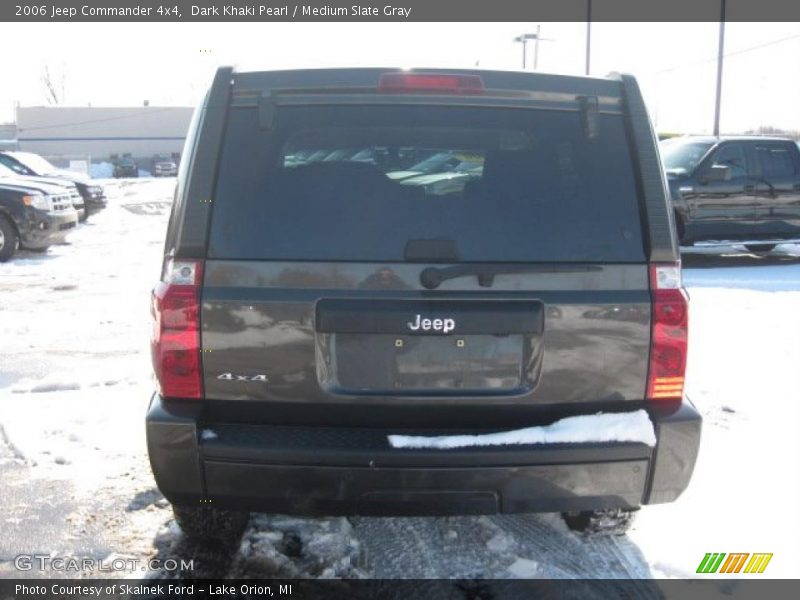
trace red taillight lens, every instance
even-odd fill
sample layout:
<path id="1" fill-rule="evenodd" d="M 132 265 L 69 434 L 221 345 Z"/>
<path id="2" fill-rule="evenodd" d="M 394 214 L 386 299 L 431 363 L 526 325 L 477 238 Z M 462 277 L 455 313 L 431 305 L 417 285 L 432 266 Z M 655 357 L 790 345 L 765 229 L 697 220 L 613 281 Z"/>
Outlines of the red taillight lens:
<path id="1" fill-rule="evenodd" d="M 378 92 L 389 93 L 428 92 L 435 92 L 461 94 L 476 94 L 484 91 L 484 83 L 479 75 L 437 74 L 394 72 L 395 73 L 385 73 L 380 76 L 378 87 Z"/>
<path id="2" fill-rule="evenodd" d="M 652 304 L 652 326 L 649 371 L 647 389 L 647 400 L 674 400 L 682 398 L 686 366 L 688 333 L 688 302 L 681 285 L 680 264 L 656 264 L 650 266 L 650 280 Z"/>
<path id="3" fill-rule="evenodd" d="M 199 399 L 203 397 L 200 349 L 200 324 L 199 320 L 200 302 L 200 286 L 202 279 L 202 261 L 170 261 L 165 271 L 164 281 L 159 282 L 153 290 L 152 298 L 153 332 L 151 342 L 151 352 L 154 370 L 161 394 L 165 397 Z"/>

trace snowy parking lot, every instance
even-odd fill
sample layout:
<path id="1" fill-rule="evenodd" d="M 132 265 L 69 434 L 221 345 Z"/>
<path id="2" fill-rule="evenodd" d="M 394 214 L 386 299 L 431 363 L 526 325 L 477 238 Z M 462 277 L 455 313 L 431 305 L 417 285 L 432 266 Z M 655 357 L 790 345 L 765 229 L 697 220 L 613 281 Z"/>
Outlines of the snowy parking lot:
<path id="1" fill-rule="evenodd" d="M 787 578 L 800 576 L 800 437 L 800 248 L 781 246 L 769 257 L 755 257 L 731 249 L 728 255 L 700 251 L 684 256 L 684 279 L 690 295 L 690 359 L 686 391 L 705 417 L 698 465 L 688 490 L 676 503 L 643 508 L 628 536 L 590 539 L 571 533 L 556 514 L 441 518 L 302 518 L 254 514 L 239 548 L 210 550 L 193 546 L 183 539 L 151 477 L 144 440 L 144 415 L 152 388 L 149 360 L 149 291 L 157 278 L 174 179 L 114 183 L 108 208 L 71 235 L 67 243 L 40 254 L 21 252 L 16 259 L 0 266 L 0 482 L 0 577 L 49 574 L 15 571 L 14 558 L 21 554 L 43 554 L 62 557 L 194 559 L 194 576 L 301 577 L 498 577 L 610 578 L 691 577 L 706 552 L 765 552 L 775 554 L 763 576 Z M 157 568 L 146 575 L 164 576 Z"/>

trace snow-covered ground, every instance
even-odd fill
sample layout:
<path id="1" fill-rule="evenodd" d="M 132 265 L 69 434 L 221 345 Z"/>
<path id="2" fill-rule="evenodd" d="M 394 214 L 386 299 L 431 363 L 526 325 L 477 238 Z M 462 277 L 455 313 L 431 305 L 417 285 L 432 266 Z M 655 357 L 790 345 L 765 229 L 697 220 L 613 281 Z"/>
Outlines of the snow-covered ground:
<path id="1" fill-rule="evenodd" d="M 800 576 L 800 442 L 800 250 L 786 245 L 770 258 L 708 256 L 705 250 L 686 256 L 684 273 L 691 305 L 690 363 L 686 390 L 705 416 L 702 448 L 690 489 L 676 503 L 643 508 L 629 536 L 589 540 L 569 532 L 557 514 L 428 518 L 333 518 L 305 519 L 274 515 L 254 515 L 239 548 L 217 552 L 193 546 L 182 538 L 151 477 L 144 442 L 143 419 L 151 387 L 149 364 L 149 291 L 158 274 L 160 256 L 174 179 L 107 182 L 113 193 L 109 206 L 70 236 L 68 245 L 54 247 L 46 254 L 23 253 L 0 267 L 0 526 L 0 576 L 14 576 L 13 557 L 23 552 L 69 556 L 195 559 L 195 575 L 351 577 L 691 577 L 706 552 L 772 552 L 774 556 L 762 578 Z"/>

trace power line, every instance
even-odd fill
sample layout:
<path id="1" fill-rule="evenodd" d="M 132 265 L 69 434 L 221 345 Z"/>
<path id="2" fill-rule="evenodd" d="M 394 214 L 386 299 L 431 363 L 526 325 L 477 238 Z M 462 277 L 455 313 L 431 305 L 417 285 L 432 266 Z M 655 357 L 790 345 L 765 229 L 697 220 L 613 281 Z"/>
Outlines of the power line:
<path id="1" fill-rule="evenodd" d="M 800 34 L 794 35 L 767 42 L 754 46 L 735 51 L 724 53 L 723 58 L 728 58 L 760 49 L 766 47 L 779 44 L 788 41 L 800 38 Z M 683 64 L 656 71 L 650 72 L 651 75 L 658 75 L 671 72 L 684 68 L 717 61 L 717 56 L 710 58 Z"/>

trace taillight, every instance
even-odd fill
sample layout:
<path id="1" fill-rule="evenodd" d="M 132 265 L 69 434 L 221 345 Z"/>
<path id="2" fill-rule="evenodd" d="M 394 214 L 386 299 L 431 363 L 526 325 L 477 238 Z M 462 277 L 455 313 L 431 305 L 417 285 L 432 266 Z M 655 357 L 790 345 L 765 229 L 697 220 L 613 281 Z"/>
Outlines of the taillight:
<path id="1" fill-rule="evenodd" d="M 382 74 L 379 79 L 378 92 L 387 93 L 434 92 L 460 94 L 477 94 L 484 91 L 484 85 L 481 77 L 477 75 L 394 72 Z"/>
<path id="2" fill-rule="evenodd" d="M 650 283 L 652 303 L 652 325 L 649 370 L 647 389 L 647 400 L 669 400 L 682 399 L 687 356 L 688 320 L 688 303 L 681 281 L 680 263 L 673 264 L 655 264 L 650 266 Z"/>
<path id="3" fill-rule="evenodd" d="M 203 397 L 200 349 L 200 289 L 203 265 L 202 261 L 170 260 L 166 266 L 164 278 L 153 290 L 151 311 L 154 319 L 151 343 L 151 352 L 154 370 L 161 394 L 165 397 L 199 399 Z"/>

